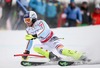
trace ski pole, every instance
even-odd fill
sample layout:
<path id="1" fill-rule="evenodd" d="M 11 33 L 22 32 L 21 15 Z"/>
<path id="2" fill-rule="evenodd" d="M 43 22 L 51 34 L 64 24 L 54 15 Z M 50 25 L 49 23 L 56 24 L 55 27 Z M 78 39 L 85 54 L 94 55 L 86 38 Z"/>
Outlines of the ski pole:
<path id="1" fill-rule="evenodd" d="M 60 39 L 64 40 L 64 38 L 57 38 Z"/>

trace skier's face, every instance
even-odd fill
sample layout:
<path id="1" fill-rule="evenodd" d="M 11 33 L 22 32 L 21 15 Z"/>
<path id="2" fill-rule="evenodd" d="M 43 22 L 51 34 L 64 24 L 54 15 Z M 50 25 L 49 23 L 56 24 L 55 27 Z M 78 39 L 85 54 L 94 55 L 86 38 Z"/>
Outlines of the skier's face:
<path id="1" fill-rule="evenodd" d="M 32 26 L 32 22 L 30 18 L 24 18 L 24 21 L 27 26 L 31 27 Z"/>

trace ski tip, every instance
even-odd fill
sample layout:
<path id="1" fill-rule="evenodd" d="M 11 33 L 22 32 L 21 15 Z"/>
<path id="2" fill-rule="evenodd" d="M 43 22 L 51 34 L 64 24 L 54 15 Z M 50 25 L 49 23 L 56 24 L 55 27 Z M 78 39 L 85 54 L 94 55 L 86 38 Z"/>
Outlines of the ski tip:
<path id="1" fill-rule="evenodd" d="M 23 66 L 28 66 L 23 62 L 25 61 L 21 61 L 20 65 L 21 64 Z"/>

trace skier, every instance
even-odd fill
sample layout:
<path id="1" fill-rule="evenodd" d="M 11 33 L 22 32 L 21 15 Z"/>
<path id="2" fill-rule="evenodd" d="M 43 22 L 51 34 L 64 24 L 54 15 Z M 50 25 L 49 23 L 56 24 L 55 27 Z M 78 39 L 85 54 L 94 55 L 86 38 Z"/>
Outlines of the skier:
<path id="1" fill-rule="evenodd" d="M 44 20 L 37 20 L 37 14 L 33 11 L 27 11 L 29 12 L 24 15 L 24 20 L 25 24 L 29 27 L 26 28 L 26 30 L 28 34 L 27 36 L 26 34 L 26 39 L 29 40 L 29 41 L 26 48 L 24 52 L 24 54 L 28 54 L 30 53 L 30 49 L 31 49 L 33 43 L 33 39 L 34 39 L 38 38 L 41 43 L 42 44 L 38 44 L 34 45 L 33 49 L 35 49 L 33 50 L 40 54 L 46 57 L 47 58 L 49 58 L 52 62 L 52 60 L 57 61 L 61 59 L 53 53 L 52 50 L 52 49 L 56 49 L 60 54 L 67 56 L 69 56 L 75 59 L 76 60 L 81 60 L 87 58 L 83 55 L 84 54 L 73 50 L 72 50 L 65 48 L 64 47 L 62 43 L 60 41 L 58 37 L 54 35 L 53 31 L 51 31 L 51 30 L 47 24 Z M 27 56 L 22 56 L 23 59 L 27 59 Z"/>

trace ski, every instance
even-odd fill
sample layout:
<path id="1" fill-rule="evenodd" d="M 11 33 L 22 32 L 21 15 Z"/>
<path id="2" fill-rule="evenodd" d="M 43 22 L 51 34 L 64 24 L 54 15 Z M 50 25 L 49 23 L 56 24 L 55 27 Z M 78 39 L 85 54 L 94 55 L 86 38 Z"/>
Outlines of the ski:
<path id="1" fill-rule="evenodd" d="M 26 61 L 21 61 L 21 65 L 24 66 L 36 66 L 41 65 L 47 63 L 45 62 L 38 62 Z"/>
<path id="2" fill-rule="evenodd" d="M 80 61 L 57 61 L 51 62 L 53 61 L 47 62 L 39 62 L 27 61 L 21 61 L 21 65 L 24 66 L 37 66 L 44 65 L 42 66 L 47 65 L 53 65 L 66 66 L 71 66 L 84 65 L 91 65 L 100 64 L 100 62 L 85 62 L 87 63 Z"/>
<path id="3" fill-rule="evenodd" d="M 73 62 L 69 65 L 68 65 L 68 61 L 58 61 L 58 65 L 62 66 L 71 66 L 84 65 L 93 65 L 100 64 L 100 62 L 90 62 L 78 61 L 71 61 Z"/>
<path id="4" fill-rule="evenodd" d="M 21 61 L 21 65 L 24 66 L 34 66 L 47 65 L 58 65 L 59 63 L 58 62 L 60 61 L 56 61 L 52 62 L 53 61 L 47 62 L 38 62 L 26 61 Z M 71 65 L 75 62 L 69 61 L 66 62 L 67 66 Z"/>

